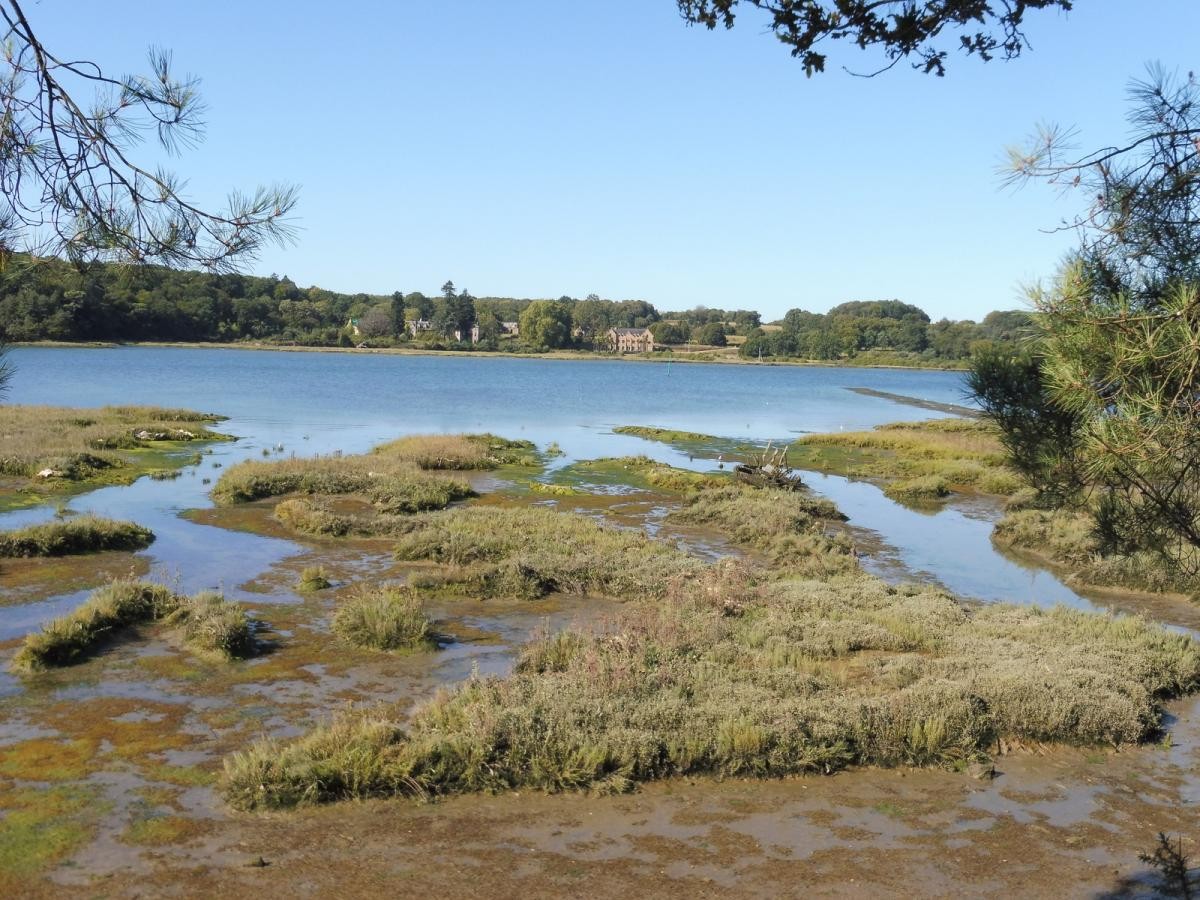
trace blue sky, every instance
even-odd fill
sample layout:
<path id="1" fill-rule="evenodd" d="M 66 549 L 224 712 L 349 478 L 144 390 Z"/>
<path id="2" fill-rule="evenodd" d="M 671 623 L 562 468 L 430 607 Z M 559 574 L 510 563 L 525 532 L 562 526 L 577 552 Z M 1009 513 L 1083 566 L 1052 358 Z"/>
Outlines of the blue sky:
<path id="1" fill-rule="evenodd" d="M 114 71 L 140 71 L 148 45 L 172 48 L 177 69 L 200 76 L 208 126 L 205 142 L 173 163 L 197 201 L 217 204 L 229 189 L 283 180 L 301 185 L 298 245 L 266 251 L 248 270 L 347 292 L 435 291 L 448 277 L 477 295 L 641 297 L 664 309 L 709 306 L 756 308 L 772 319 L 794 306 L 821 312 L 846 299 L 898 298 L 921 306 L 934 317 L 979 318 L 989 310 L 1022 305 L 1021 286 L 1051 273 L 1072 238 L 1044 233 L 1079 203 L 1041 186 L 1004 190 L 996 173 L 1005 146 L 1021 140 L 1041 120 L 1077 125 L 1086 149 L 1126 135 L 1126 84 L 1154 59 L 1184 72 L 1195 65 L 1200 4 L 1192 0 L 1078 0 L 1073 13 L 1030 13 L 1026 29 L 1034 50 L 1008 64 L 955 57 L 943 80 L 899 68 L 872 80 L 845 75 L 838 63 L 869 69 L 872 59 L 840 47 L 826 74 L 810 79 L 748 8 L 731 32 L 687 28 L 671 0 L 417 0 L 330 3 L 125 0 L 90 3 L 43 0 L 25 5 L 34 27 L 57 55 L 93 59 Z"/>

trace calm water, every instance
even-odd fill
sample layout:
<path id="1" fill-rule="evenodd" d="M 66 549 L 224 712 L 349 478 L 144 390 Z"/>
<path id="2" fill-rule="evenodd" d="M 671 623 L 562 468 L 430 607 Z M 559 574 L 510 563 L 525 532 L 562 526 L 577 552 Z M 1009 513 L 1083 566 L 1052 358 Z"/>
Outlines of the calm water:
<path id="1" fill-rule="evenodd" d="M 209 505 L 204 477 L 216 482 L 219 468 L 282 445 L 285 453 L 361 452 L 382 441 L 407 433 L 487 430 L 544 444 L 557 440 L 570 459 L 644 453 L 677 465 L 706 466 L 659 444 L 610 433 L 617 424 L 649 424 L 738 438 L 779 439 L 806 433 L 867 428 L 890 421 L 939 417 L 936 413 L 854 393 L 849 388 L 864 387 L 945 403 L 964 403 L 962 375 L 946 372 L 460 357 L 435 357 L 164 348 L 21 348 L 14 351 L 11 402 L 80 406 L 126 403 L 179 406 L 229 415 L 221 429 L 240 437 L 237 443 L 216 445 L 213 454 L 175 481 L 142 480 L 129 487 L 106 488 L 73 499 L 71 509 L 131 519 L 152 528 L 159 537 L 147 551 L 153 577 L 166 578 L 188 591 L 211 587 L 263 603 L 262 595 L 241 595 L 236 587 L 302 548 L 291 542 L 222 530 L 179 519 L 180 511 Z M 1094 607 L 1049 573 L 1016 564 L 994 552 L 988 537 L 994 511 L 969 514 L 951 507 L 934 515 L 910 511 L 888 500 L 873 484 L 811 474 L 806 481 L 839 504 L 853 525 L 876 532 L 891 551 L 868 565 L 891 577 L 920 577 L 939 582 L 958 594 L 988 600 Z M 0 639 L 23 633 L 80 602 L 87 592 L 0 610 Z M 46 507 L 0 515 L 3 529 L 51 517 L 54 509 Z"/>

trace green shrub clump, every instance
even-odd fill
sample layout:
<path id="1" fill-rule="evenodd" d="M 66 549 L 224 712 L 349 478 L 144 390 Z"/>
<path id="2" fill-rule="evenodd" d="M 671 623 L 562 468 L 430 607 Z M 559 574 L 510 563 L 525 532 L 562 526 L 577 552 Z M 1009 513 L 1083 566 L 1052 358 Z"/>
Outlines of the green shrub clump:
<path id="1" fill-rule="evenodd" d="M 297 589 L 303 592 L 314 592 L 329 588 L 332 584 L 327 571 L 323 566 L 310 566 L 302 570 L 297 586 Z"/>
<path id="2" fill-rule="evenodd" d="M 244 610 L 240 605 L 228 601 L 219 593 L 208 591 L 189 597 L 180 598 L 179 607 L 167 619 L 167 623 L 178 623 L 182 625 L 185 642 L 195 651 L 228 659 L 239 659 L 248 657 L 254 654 L 256 647 L 253 627 Z"/>
<path id="3" fill-rule="evenodd" d="M 386 651 L 427 649 L 437 649 L 437 644 L 431 632 L 431 622 L 424 610 L 421 598 L 412 591 L 389 586 L 359 592 L 340 605 L 333 616 L 333 628 L 336 633 L 353 644 Z"/>

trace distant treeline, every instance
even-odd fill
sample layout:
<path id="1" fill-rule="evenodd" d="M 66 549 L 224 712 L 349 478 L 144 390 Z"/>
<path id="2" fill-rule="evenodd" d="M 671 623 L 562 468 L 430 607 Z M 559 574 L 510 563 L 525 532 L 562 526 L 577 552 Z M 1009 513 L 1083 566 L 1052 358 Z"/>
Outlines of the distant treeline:
<path id="1" fill-rule="evenodd" d="M 969 320 L 931 322 L 929 316 L 918 307 L 895 300 L 847 302 L 834 307 L 826 315 L 791 309 L 780 322 L 777 330 L 752 332 L 738 351 L 744 357 L 794 358 L 832 360 L 881 351 L 896 354 L 900 359 L 961 360 L 986 347 L 1017 342 L 1031 326 L 1031 314 L 1020 310 L 991 312 L 979 323 Z"/>
<path id="2" fill-rule="evenodd" d="M 434 350 L 470 347 L 473 327 L 477 348 L 541 350 L 562 348 L 607 349 L 607 331 L 614 327 L 650 327 L 658 344 L 724 346 L 731 335 L 746 336 L 739 352 L 748 357 L 836 359 L 874 350 L 900 351 L 928 358 L 963 359 L 979 341 L 1007 341 L 1028 322 L 1028 315 L 1019 312 L 993 313 L 982 322 L 932 322 L 919 308 L 895 301 L 846 303 L 822 315 L 792 309 L 776 329 L 764 330 L 758 312 L 700 307 L 682 312 L 659 312 L 649 301 L 611 301 L 595 296 L 541 300 L 473 296 L 448 281 L 439 293 L 343 294 L 316 287 L 301 288 L 287 277 L 205 273 L 153 267 L 116 267 L 97 263 L 81 270 L 56 259 L 33 261 L 18 256 L 10 261 L 0 282 L 0 336 L 10 341 L 60 341 L 269 342 L 317 346 L 387 346 L 414 343 Z M 503 323 L 518 323 L 517 335 Z"/>

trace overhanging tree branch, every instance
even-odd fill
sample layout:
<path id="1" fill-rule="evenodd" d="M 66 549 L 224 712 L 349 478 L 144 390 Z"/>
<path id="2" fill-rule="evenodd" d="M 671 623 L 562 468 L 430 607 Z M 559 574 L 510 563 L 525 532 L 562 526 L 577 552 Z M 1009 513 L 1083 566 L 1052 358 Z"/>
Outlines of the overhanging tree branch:
<path id="1" fill-rule="evenodd" d="M 741 3 L 770 15 L 772 32 L 801 61 L 808 76 L 824 71 L 827 57 L 822 48 L 827 41 L 849 40 L 861 50 L 880 49 L 888 61 L 869 76 L 886 71 L 902 59 L 913 59 L 912 67 L 927 74 L 944 75 L 950 48 L 989 61 L 996 57 L 1013 59 L 1030 46 L 1022 29 L 1026 11 L 1053 8 L 1069 12 L 1074 0 L 873 0 L 676 0 L 684 21 L 711 29 L 733 27 Z M 946 31 L 958 31 L 958 41 L 939 42 Z"/>
<path id="2" fill-rule="evenodd" d="M 78 262 L 104 260 L 200 267 L 218 271 L 231 269 L 235 261 L 253 258 L 266 242 L 287 243 L 294 237 L 290 216 L 297 200 L 294 186 L 281 185 L 230 194 L 224 210 L 201 209 L 183 195 L 183 183 L 165 170 L 135 161 L 133 151 L 143 145 L 148 131 L 153 130 L 161 150 L 169 156 L 195 144 L 203 134 L 202 107 L 193 79 L 172 76 L 170 54 L 151 50 L 149 76 L 110 77 L 97 62 L 59 59 L 40 42 L 19 0 L 0 0 L 0 28 L 4 28 L 3 51 L 5 69 L 0 69 L 0 258 L 17 250 L 40 255 L 61 255 Z"/>

